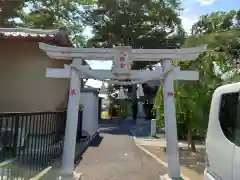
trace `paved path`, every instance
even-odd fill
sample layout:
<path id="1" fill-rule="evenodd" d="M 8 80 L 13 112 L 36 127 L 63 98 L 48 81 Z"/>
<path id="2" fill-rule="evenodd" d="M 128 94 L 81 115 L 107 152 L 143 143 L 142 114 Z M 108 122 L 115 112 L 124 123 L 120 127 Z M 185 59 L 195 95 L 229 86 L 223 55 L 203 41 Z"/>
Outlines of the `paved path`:
<path id="1" fill-rule="evenodd" d="M 142 138 L 136 137 L 136 142 L 138 145 L 149 146 L 153 146 L 161 148 L 165 148 L 166 146 L 166 140 L 163 138 Z M 178 146 L 181 148 L 188 148 L 188 145 L 187 141 L 179 141 Z M 197 144 L 195 145 L 196 149 L 200 150 L 201 149 L 205 149 L 205 147 L 203 143 L 201 141 L 201 144 Z M 198 141 L 197 143 L 199 143 Z"/>
<path id="2" fill-rule="evenodd" d="M 140 150 L 135 144 L 133 138 L 129 132 L 126 127 L 131 125 L 127 124 L 118 127 L 113 125 L 110 127 L 106 125 L 100 128 L 100 136 L 96 138 L 90 146 L 83 155 L 83 158 L 75 171 L 83 173 L 83 179 L 86 180 L 159 180 L 159 176 L 167 173 L 167 169 L 158 163 L 153 159 Z"/>

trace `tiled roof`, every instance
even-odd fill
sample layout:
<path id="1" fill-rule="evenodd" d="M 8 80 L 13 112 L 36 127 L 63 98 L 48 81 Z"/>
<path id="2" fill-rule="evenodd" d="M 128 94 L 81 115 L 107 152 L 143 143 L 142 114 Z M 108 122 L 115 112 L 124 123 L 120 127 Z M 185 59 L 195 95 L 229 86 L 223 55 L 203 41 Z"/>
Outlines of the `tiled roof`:
<path id="1" fill-rule="evenodd" d="M 64 27 L 60 27 L 59 29 L 52 30 L 40 29 L 20 28 L 0 28 L 0 37 L 10 39 L 14 38 L 24 40 L 24 39 L 28 40 L 32 40 L 49 44 L 57 46 L 66 47 L 71 47 L 73 46 L 69 38 L 70 31 L 69 29 Z"/>
<path id="2" fill-rule="evenodd" d="M 5 36 L 11 36 L 16 37 L 20 36 L 25 37 L 45 37 L 49 36 L 50 37 L 54 37 L 54 35 L 42 34 L 43 33 L 39 34 L 41 33 L 32 33 L 18 32 L 4 32 L 0 31 L 1 34 Z"/>
<path id="3" fill-rule="evenodd" d="M 26 37 L 39 38 L 50 37 L 54 37 L 57 31 L 58 30 L 48 30 L 36 29 L 20 28 L 0 28 L 0 33 L 2 36 L 11 37 Z"/>

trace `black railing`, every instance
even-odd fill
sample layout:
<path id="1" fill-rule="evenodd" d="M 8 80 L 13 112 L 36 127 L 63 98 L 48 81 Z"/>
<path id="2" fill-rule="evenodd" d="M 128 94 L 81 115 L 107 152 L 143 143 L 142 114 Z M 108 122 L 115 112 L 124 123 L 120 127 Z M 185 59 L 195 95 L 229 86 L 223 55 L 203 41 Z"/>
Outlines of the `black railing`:
<path id="1" fill-rule="evenodd" d="M 0 173 L 0 179 L 28 179 L 44 168 L 48 165 L 54 160 L 61 155 L 63 146 L 63 139 L 65 130 L 66 118 L 66 114 L 65 110 L 60 112 L 48 112 L 26 113 L 4 113 L 0 114 Z"/>

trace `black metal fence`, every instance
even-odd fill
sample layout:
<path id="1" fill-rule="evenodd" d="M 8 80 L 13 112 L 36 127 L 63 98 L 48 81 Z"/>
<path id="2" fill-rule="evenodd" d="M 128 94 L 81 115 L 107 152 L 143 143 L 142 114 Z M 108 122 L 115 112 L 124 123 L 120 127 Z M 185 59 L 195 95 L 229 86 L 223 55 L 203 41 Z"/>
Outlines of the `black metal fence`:
<path id="1" fill-rule="evenodd" d="M 0 114 L 0 179 L 28 179 L 33 176 L 42 169 L 48 165 L 54 160 L 61 155 L 63 146 L 63 139 L 65 130 L 66 118 L 66 110 L 61 112 L 48 112 L 26 113 L 4 113 Z"/>

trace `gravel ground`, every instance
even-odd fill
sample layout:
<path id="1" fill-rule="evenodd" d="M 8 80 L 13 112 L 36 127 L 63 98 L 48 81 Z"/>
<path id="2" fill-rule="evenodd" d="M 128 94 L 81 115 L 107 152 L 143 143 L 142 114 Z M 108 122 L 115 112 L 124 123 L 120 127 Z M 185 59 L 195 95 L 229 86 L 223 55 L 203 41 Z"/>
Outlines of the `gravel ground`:
<path id="1" fill-rule="evenodd" d="M 202 149 L 199 150 L 195 153 L 193 153 L 188 150 L 184 148 L 185 149 L 181 149 L 179 153 L 180 157 L 181 171 L 184 175 L 185 176 L 192 180 L 202 180 L 203 178 L 203 174 L 205 166 L 204 163 L 204 150 Z M 165 151 L 164 153 L 164 150 L 158 147 L 154 146 L 141 146 L 164 161 L 167 162 L 167 155 Z"/>

